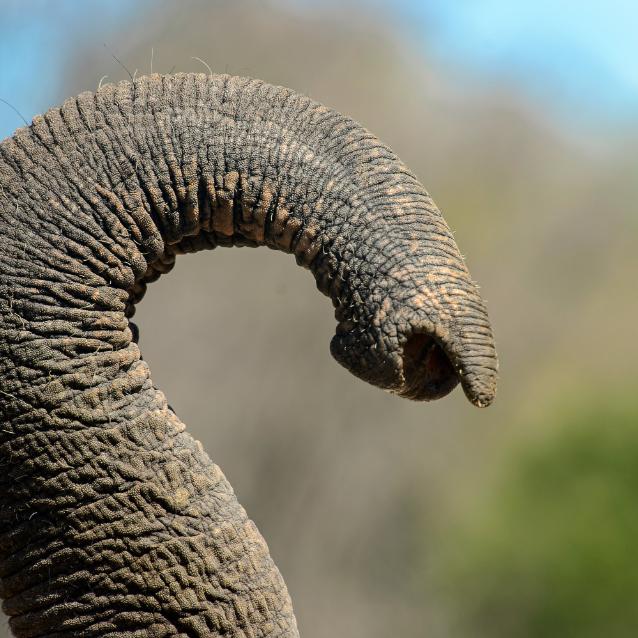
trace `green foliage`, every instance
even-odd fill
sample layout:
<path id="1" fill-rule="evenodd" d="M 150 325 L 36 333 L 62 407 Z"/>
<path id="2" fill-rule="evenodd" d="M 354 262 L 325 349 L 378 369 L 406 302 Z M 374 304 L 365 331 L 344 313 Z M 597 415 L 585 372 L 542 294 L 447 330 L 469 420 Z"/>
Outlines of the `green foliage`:
<path id="1" fill-rule="evenodd" d="M 624 638 L 638 634 L 638 406 L 618 403 L 594 409 L 582 409 L 562 416 L 543 438 L 517 448 L 496 485 L 478 511 L 463 523 L 447 542 L 455 551 L 446 553 L 446 577 L 456 614 L 471 636 L 533 638 Z"/>

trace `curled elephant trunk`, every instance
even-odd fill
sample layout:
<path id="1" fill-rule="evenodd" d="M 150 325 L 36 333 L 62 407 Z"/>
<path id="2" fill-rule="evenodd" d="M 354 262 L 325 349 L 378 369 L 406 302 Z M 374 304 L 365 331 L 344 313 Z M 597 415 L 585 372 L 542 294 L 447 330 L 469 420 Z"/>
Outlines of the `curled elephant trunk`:
<path id="1" fill-rule="evenodd" d="M 184 74 L 146 77 L 83 94 L 40 117 L 0 145 L 0 413 L 0 457 L 5 465 L 0 487 L 0 592 L 15 636 L 298 636 L 288 593 L 263 540 L 236 499 L 228 482 L 170 409 L 141 357 L 130 318 L 148 283 L 171 269 L 178 254 L 219 246 L 267 246 L 289 252 L 315 275 L 319 289 L 333 299 L 338 325 L 330 349 L 337 360 L 362 379 L 411 399 L 430 400 L 446 395 L 459 381 L 471 402 L 483 407 L 493 400 L 496 384 L 496 356 L 485 308 L 442 217 L 421 185 L 389 149 L 355 122 L 289 90 L 246 78 Z"/>
<path id="2" fill-rule="evenodd" d="M 338 327 L 330 348 L 336 359 L 356 375 L 374 384 L 414 400 L 432 400 L 445 396 L 460 382 L 469 400 L 476 406 L 483 407 L 491 403 L 495 395 L 497 364 L 492 334 L 484 305 L 467 271 L 449 231 L 435 206 L 411 176 L 407 174 L 400 182 L 401 186 L 391 187 L 385 203 L 386 211 L 371 248 L 365 253 L 366 267 L 372 263 L 371 275 L 346 296 L 346 303 L 337 304 Z M 362 268 L 355 262 L 356 278 L 361 276 Z M 362 302 L 352 304 L 352 296 Z"/>

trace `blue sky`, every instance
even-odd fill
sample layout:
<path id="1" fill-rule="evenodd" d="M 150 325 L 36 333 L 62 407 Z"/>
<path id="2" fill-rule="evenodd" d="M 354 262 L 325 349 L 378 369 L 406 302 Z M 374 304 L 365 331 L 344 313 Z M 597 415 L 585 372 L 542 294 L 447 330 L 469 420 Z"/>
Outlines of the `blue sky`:
<path id="1" fill-rule="evenodd" d="M 428 47 L 438 59 L 475 73 L 485 81 L 504 80 L 542 101 L 563 116 L 595 120 L 600 117 L 604 124 L 638 120 L 638 2 L 634 0 L 553 0 L 518 1 L 512 0 L 432 0 L 428 1 L 402 0 L 400 4 L 411 25 L 410 29 L 416 36 L 426 28 Z"/>
<path id="2" fill-rule="evenodd" d="M 391 7 L 394 23 L 422 46 L 425 52 L 440 63 L 456 70 L 478 84 L 506 83 L 535 100 L 551 115 L 577 123 L 584 127 L 607 128 L 638 123 L 638 1 L 623 0 L 591 1 L 435 0 L 358 0 L 360 5 L 372 7 L 382 12 Z M 142 3 L 130 0 L 3 0 L 0 28 L 0 96 L 18 109 L 27 120 L 61 99 L 58 79 L 62 74 L 68 51 L 83 38 L 97 47 L 103 47 L 103 39 L 91 40 L 91 33 L 108 27 L 133 18 Z M 0 103 L 0 140 L 22 124 L 20 117 L 7 105 Z M 289 0 L 291 4 L 325 6 L 325 0 Z"/>
<path id="3" fill-rule="evenodd" d="M 111 26 L 115 26 L 138 10 L 142 3 L 129 0 L 2 0 L 0 23 L 0 98 L 9 102 L 28 122 L 35 115 L 54 105 L 66 96 L 59 93 L 67 55 L 81 42 L 91 42 L 92 34 L 105 32 Z M 24 123 L 12 108 L 0 101 L 0 140 Z M 104 40 L 99 38 L 92 42 L 94 46 L 103 48 Z"/>

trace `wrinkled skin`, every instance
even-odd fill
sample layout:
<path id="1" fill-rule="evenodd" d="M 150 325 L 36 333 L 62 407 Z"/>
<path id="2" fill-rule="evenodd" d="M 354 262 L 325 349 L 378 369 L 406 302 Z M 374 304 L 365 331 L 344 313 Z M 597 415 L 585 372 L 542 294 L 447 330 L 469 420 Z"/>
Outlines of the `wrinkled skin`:
<path id="1" fill-rule="evenodd" d="M 389 149 L 355 122 L 292 91 L 241 77 L 186 75 L 145 77 L 83 94 L 46 113 L 0 145 L 0 457 L 3 468 L 0 490 L 0 593 L 15 636 L 175 636 L 290 637 L 298 634 L 289 596 L 262 537 L 235 498 L 229 483 L 167 405 L 137 347 L 136 328 L 129 320 L 148 283 L 172 268 L 177 254 L 221 246 L 266 246 L 290 253 L 314 274 L 319 289 L 333 300 L 338 326 L 330 347 L 335 358 L 359 378 L 412 399 L 431 400 L 447 394 L 459 381 L 471 403 L 484 407 L 494 399 L 497 358 L 486 311 L 443 218 L 421 185 Z"/>

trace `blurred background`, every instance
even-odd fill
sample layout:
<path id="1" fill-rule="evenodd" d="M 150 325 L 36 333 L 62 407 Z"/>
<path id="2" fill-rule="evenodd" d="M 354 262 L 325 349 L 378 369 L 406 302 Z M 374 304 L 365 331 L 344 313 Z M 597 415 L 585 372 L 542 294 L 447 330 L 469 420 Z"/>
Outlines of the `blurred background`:
<path id="1" fill-rule="evenodd" d="M 636 636 L 638 625 L 638 402 L 636 360 L 638 188 L 638 4 L 631 2 L 464 0 L 359 0 L 71 1 L 1 0 L 0 14 L 0 138 L 71 94 L 152 71 L 212 71 L 252 76 L 296 89 L 359 120 L 393 148 L 420 178 L 444 213 L 488 304 L 501 361 L 500 391 L 494 406 L 482 411 L 472 408 L 459 390 L 435 405 L 413 404 L 364 385 L 332 361 L 327 348 L 335 325 L 330 302 L 317 293 L 310 273 L 295 267 L 291 257 L 265 250 L 235 249 L 184 257 L 173 273 L 152 285 L 137 314 L 143 353 L 171 404 L 229 478 L 243 504 L 264 535 L 290 589 L 302 636 L 470 638 Z"/>

